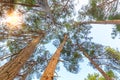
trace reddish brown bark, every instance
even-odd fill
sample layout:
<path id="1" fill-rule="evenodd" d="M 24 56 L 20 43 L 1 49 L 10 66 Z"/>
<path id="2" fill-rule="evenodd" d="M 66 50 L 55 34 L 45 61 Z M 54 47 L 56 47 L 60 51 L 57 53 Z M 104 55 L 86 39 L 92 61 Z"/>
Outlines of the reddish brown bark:
<path id="1" fill-rule="evenodd" d="M 40 80 L 53 80 L 54 74 L 54 72 L 56 68 L 60 55 L 61 50 L 62 50 L 67 39 L 67 35 L 65 35 L 64 38 L 63 42 L 61 43 L 54 54 L 51 58 L 42 76 Z"/>
<path id="2" fill-rule="evenodd" d="M 14 80 L 14 78 L 18 75 L 20 70 L 24 64 L 30 57 L 34 51 L 36 47 L 36 46 L 44 35 L 45 34 L 39 34 L 41 35 L 35 38 L 35 39 L 30 42 L 31 43 L 27 45 L 24 49 L 20 51 L 20 54 L 19 52 L 17 56 L 16 54 L 16 57 L 4 65 L 5 66 L 0 67 L 0 80 Z"/>
<path id="3" fill-rule="evenodd" d="M 40 5 L 36 5 L 35 3 L 35 5 L 23 3 L 16 3 L 12 2 L 14 3 L 0 1 L 0 3 L 4 3 L 3 4 L 11 6 L 12 5 L 20 5 L 30 7 L 42 7 Z"/>
<path id="4" fill-rule="evenodd" d="M 105 21 L 91 21 L 81 22 L 77 24 L 120 24 L 120 20 L 107 20 Z"/>
<path id="5" fill-rule="evenodd" d="M 93 61 L 86 51 L 85 51 L 83 47 L 78 45 L 78 46 L 80 50 L 81 51 L 82 51 L 84 56 L 87 58 L 88 58 L 88 59 L 94 66 L 104 77 L 106 80 L 113 80 L 103 71 L 95 61 Z"/>

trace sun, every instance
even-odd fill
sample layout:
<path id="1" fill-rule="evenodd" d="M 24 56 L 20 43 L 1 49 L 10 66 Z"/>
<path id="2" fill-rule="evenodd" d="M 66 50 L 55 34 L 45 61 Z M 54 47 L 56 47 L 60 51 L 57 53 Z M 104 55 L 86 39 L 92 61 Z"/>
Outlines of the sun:
<path id="1" fill-rule="evenodd" d="M 21 29 L 22 27 L 23 21 L 23 17 L 22 13 L 21 13 L 18 11 L 10 11 L 12 12 L 7 12 L 6 16 L 5 17 L 5 22 L 8 28 L 12 30 Z"/>

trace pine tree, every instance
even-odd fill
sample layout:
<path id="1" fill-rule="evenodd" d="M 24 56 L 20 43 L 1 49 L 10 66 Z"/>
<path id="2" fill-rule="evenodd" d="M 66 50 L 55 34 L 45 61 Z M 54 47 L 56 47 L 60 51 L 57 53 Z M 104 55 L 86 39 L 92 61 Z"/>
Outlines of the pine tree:
<path id="1" fill-rule="evenodd" d="M 65 43 L 66 43 L 67 37 L 67 35 L 65 34 L 63 42 L 60 44 L 56 51 L 51 58 L 42 76 L 40 80 L 53 80 L 54 76 L 54 74 L 57 64 L 59 61 L 60 54 L 63 48 Z"/>
<path id="2" fill-rule="evenodd" d="M 92 66 L 93 64 L 95 68 L 103 75 L 106 80 L 113 80 L 102 70 L 96 62 L 93 61 L 95 60 L 92 60 L 90 56 L 88 54 L 84 49 L 83 47 L 78 44 L 78 46 L 80 50 L 81 51 L 82 51 L 84 56 L 89 59 L 89 60 L 92 64 Z"/>
<path id="3" fill-rule="evenodd" d="M 19 54 L 10 61 L 4 65 L 5 66 L 0 67 L 0 79 L 3 80 L 13 80 L 19 73 L 19 72 L 25 63 L 30 57 L 34 51 L 36 47 L 36 46 L 43 37 L 45 35 L 43 34 L 45 33 L 41 34 L 33 40 L 32 40 L 30 44 L 29 44 L 23 49 L 19 52 Z"/>

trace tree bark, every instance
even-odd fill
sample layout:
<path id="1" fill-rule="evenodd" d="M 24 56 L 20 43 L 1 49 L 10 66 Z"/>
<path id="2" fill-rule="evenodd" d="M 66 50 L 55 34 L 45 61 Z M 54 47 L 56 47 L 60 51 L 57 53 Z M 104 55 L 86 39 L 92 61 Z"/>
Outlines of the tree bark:
<path id="1" fill-rule="evenodd" d="M 54 54 L 51 58 L 42 76 L 40 80 L 53 80 L 54 76 L 54 72 L 56 68 L 60 55 L 61 50 L 62 50 L 67 39 L 67 35 L 65 35 L 64 38 L 63 42 L 61 43 Z"/>
<path id="2" fill-rule="evenodd" d="M 1 3 L 9 5 L 19 5 L 23 6 L 32 7 L 42 7 L 40 5 L 36 5 L 35 3 L 35 5 L 23 3 L 12 3 L 10 4 L 10 2 L 0 2 Z"/>
<path id="3" fill-rule="evenodd" d="M 78 24 L 81 24 L 79 25 L 84 24 L 120 24 L 120 20 L 108 20 L 104 21 L 90 21 L 82 22 L 78 22 Z"/>
<path id="4" fill-rule="evenodd" d="M 88 59 L 94 66 L 104 77 L 106 80 L 113 80 L 101 69 L 97 63 L 92 60 L 88 54 L 84 49 L 82 46 L 78 45 L 78 46 L 80 50 L 81 51 L 82 51 L 84 56 L 87 58 L 88 58 Z"/>
<path id="5" fill-rule="evenodd" d="M 44 32 L 43 34 L 39 34 L 41 35 L 37 37 L 30 42 L 30 44 L 28 44 L 25 48 L 20 51 L 21 52 L 17 54 L 19 55 L 15 55 L 17 56 L 10 61 L 1 67 L 0 68 L 0 80 L 14 80 L 14 78 L 18 75 L 20 70 L 24 64 L 30 57 L 34 51 L 36 47 L 36 46 L 44 35 Z"/>

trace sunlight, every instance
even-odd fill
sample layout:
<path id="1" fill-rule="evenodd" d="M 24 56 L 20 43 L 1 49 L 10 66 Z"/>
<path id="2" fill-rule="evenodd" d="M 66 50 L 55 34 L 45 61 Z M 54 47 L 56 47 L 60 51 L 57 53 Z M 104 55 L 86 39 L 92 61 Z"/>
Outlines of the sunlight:
<path id="1" fill-rule="evenodd" d="M 22 29 L 22 27 L 21 27 L 23 23 L 23 18 L 22 13 L 21 13 L 18 11 L 13 11 L 11 12 L 7 12 L 7 14 L 5 16 L 5 22 L 7 26 L 10 30 Z"/>

